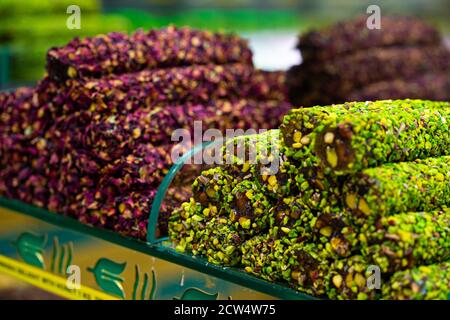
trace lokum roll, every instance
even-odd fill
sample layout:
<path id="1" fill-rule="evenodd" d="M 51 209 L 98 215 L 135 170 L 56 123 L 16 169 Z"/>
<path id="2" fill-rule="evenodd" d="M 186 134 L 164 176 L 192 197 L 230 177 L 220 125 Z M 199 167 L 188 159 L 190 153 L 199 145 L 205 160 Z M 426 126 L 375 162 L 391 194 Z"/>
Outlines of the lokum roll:
<path id="1" fill-rule="evenodd" d="M 367 25 L 368 21 L 367 16 L 361 16 L 355 19 L 338 23 L 320 30 L 307 33 L 300 37 L 298 47 L 301 51 L 304 60 L 324 60 L 329 59 L 355 51 L 381 47 L 389 47 L 398 45 L 403 46 L 410 46 L 437 45 L 442 41 L 439 32 L 433 27 L 415 18 L 408 17 L 386 16 L 382 16 L 380 22 L 381 29 L 369 29 Z"/>
<path id="2" fill-rule="evenodd" d="M 218 212 L 218 208 L 221 208 L 226 196 L 231 193 L 232 190 L 237 183 L 237 180 L 222 167 L 218 166 L 204 171 L 196 179 L 192 185 L 193 195 L 195 201 L 205 207 L 212 205 L 215 209 L 210 213 L 214 214 Z"/>
<path id="3" fill-rule="evenodd" d="M 423 159 L 410 162 L 403 162 L 392 164 L 385 164 L 379 167 L 365 169 L 356 175 L 349 178 L 343 189 L 343 194 L 346 207 L 351 214 L 351 219 L 358 225 L 369 225 L 375 221 L 381 216 L 386 216 L 404 212 L 417 211 L 428 211 L 438 209 L 443 206 L 450 205 L 450 156 Z"/>
<path id="4" fill-rule="evenodd" d="M 349 103 L 328 107 L 316 107 L 291 111 L 285 118 L 281 129 L 283 140 L 286 145 L 286 154 L 302 161 L 308 165 L 325 167 L 325 172 L 337 175 L 357 172 L 364 168 L 377 166 L 384 163 L 391 162 L 407 161 L 446 154 L 450 140 L 449 128 L 445 120 L 450 111 L 449 102 L 435 102 L 424 100 L 410 100 L 385 100 L 373 102 L 361 102 Z M 439 136 L 439 139 L 433 138 Z"/>
<path id="5" fill-rule="evenodd" d="M 242 257 L 242 264 L 244 267 L 245 271 L 268 281 L 274 281 L 281 280 L 282 278 L 280 266 L 280 261 L 282 260 L 285 249 L 285 245 L 279 240 L 275 240 L 271 237 L 267 235 L 258 235 L 247 240 L 241 245 Z"/>
<path id="6" fill-rule="evenodd" d="M 450 260 L 450 209 L 440 210 L 441 211 L 404 213 L 386 217 L 382 217 L 374 224 L 361 231 L 359 238 L 361 242 L 361 252 L 374 264 L 379 266 L 383 272 L 392 272 L 421 265 L 427 265 Z"/>
<path id="7" fill-rule="evenodd" d="M 382 81 L 368 85 L 352 92 L 347 97 L 347 101 L 360 101 L 384 99 L 402 99 L 407 98 L 422 99 L 426 99 L 438 101 L 450 101 L 450 76 L 446 73 L 428 73 L 424 75 L 413 78 L 415 79 L 405 80 L 400 78 L 389 81 Z"/>
<path id="8" fill-rule="evenodd" d="M 311 243 L 296 243 L 286 247 L 286 249 L 282 255 L 281 253 L 282 260 L 278 262 L 281 274 L 286 281 L 297 290 L 318 296 L 326 294 L 327 284 L 327 276 L 330 272 L 329 268 L 330 266 L 329 255 L 322 245 Z"/>
<path id="9" fill-rule="evenodd" d="M 252 236 L 264 231 L 269 227 L 269 210 L 271 205 L 270 202 L 261 190 L 258 184 L 249 180 L 245 180 L 238 183 L 226 197 L 224 200 L 226 204 L 225 209 L 228 214 L 230 224 L 235 227 L 237 231 L 242 231 L 244 234 Z"/>
<path id="10" fill-rule="evenodd" d="M 270 227 L 269 234 L 275 239 L 287 240 L 292 243 L 308 241 L 313 240 L 313 231 L 316 215 L 309 207 L 305 205 L 300 197 L 287 197 L 283 199 L 280 199 L 278 203 L 270 209 L 271 213 L 270 218 Z"/>
<path id="11" fill-rule="evenodd" d="M 213 99 L 240 97 L 242 88 L 249 80 L 252 74 L 252 68 L 247 65 L 238 64 L 218 65 L 207 65 L 189 66 L 151 70 L 145 70 L 133 73 L 128 73 L 121 75 L 113 75 L 99 79 L 73 79 L 66 82 L 68 92 L 62 92 L 58 98 L 61 102 L 61 108 L 66 112 L 72 112 L 79 109 L 87 109 L 93 111 L 113 114 L 122 113 L 128 113 L 139 108 L 162 106 L 175 102 L 182 104 L 189 102 L 205 103 Z"/>
<path id="12" fill-rule="evenodd" d="M 200 241 L 200 242 L 205 248 L 205 254 L 208 262 L 219 265 L 228 266 L 235 266 L 241 263 L 241 255 L 242 255 L 240 246 L 245 239 L 244 235 L 236 230 L 233 226 L 229 225 L 226 217 L 215 217 L 206 223 L 205 232 Z"/>
<path id="13" fill-rule="evenodd" d="M 379 291 L 376 287 L 376 280 L 375 278 L 372 284 L 372 277 L 380 276 L 378 280 L 382 283 L 382 278 L 383 274 L 377 274 L 369 268 L 370 264 L 362 256 L 356 255 L 345 259 L 337 260 L 331 263 L 327 277 L 327 282 L 326 284 L 328 297 L 332 299 L 357 299 L 359 300 L 374 299 L 378 297 Z"/>
<path id="14" fill-rule="evenodd" d="M 192 198 L 188 202 L 182 203 L 180 207 L 176 208 L 172 213 L 169 219 L 168 228 L 168 232 L 170 239 L 174 241 L 176 250 L 182 252 L 191 252 L 195 255 L 199 254 L 200 255 L 206 253 L 204 245 L 199 243 L 200 239 L 204 235 L 207 221 L 208 221 L 202 212 L 202 206 Z"/>
<path id="15" fill-rule="evenodd" d="M 381 81 L 386 81 L 398 78 L 400 79 L 409 80 L 426 73 L 443 72 L 450 69 L 450 52 L 442 45 L 441 46 L 421 47 L 400 47 L 378 48 L 367 51 L 357 52 L 351 55 L 338 58 L 321 64 L 313 63 L 310 64 L 306 63 L 301 65 L 299 72 L 304 72 L 308 74 L 306 81 L 311 81 L 313 87 L 317 86 L 321 94 L 332 95 L 338 98 L 345 99 L 350 92 L 366 85 Z"/>
<path id="16" fill-rule="evenodd" d="M 450 265 L 449 261 L 444 263 L 424 266 L 420 266 L 415 268 L 397 272 L 388 280 L 390 281 L 382 286 L 382 299 L 401 300 L 448 300 L 450 292 Z"/>
<path id="17" fill-rule="evenodd" d="M 171 164 L 170 155 L 165 147 L 156 147 L 150 144 L 143 144 L 138 146 L 133 153 L 123 156 L 106 165 L 100 172 L 101 178 L 99 181 L 99 186 L 114 186 L 120 192 L 132 187 L 141 190 L 151 187 L 155 188 L 159 185 L 169 169 Z"/>
<path id="18" fill-rule="evenodd" d="M 287 101 L 287 92 L 285 83 L 286 79 L 286 71 L 267 71 L 258 69 L 254 71 L 254 72 L 251 78 L 250 84 L 247 89 L 245 95 L 246 97 L 259 100 L 268 100 Z"/>
<path id="19" fill-rule="evenodd" d="M 180 28 L 170 26 L 163 29 L 145 32 L 140 30 L 130 35 L 119 33 L 113 33 L 80 39 L 76 38 L 63 47 L 50 49 L 47 54 L 47 70 L 51 78 L 60 81 L 72 78 L 95 77 L 100 77 L 110 74 L 118 74 L 139 71 L 145 69 L 150 69 L 189 65 L 202 65 L 211 63 L 220 64 L 239 62 L 250 65 L 252 64 L 252 54 L 246 41 L 235 35 L 227 34 L 213 33 L 191 29 L 186 27 Z"/>

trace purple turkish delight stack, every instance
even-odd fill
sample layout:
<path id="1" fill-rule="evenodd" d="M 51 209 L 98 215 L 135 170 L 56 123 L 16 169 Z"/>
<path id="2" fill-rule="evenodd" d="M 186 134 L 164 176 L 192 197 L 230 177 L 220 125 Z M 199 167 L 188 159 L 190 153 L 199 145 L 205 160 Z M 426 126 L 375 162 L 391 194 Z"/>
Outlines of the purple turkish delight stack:
<path id="1" fill-rule="evenodd" d="M 130 35 L 114 33 L 81 40 L 76 38 L 64 47 L 50 49 L 47 56 L 47 75 L 33 88 L 19 89 L 13 92 L 0 94 L 0 195 L 20 200 L 77 219 L 83 223 L 112 230 L 127 236 L 145 239 L 150 211 L 158 187 L 173 164 L 171 155 L 178 142 L 171 140 L 175 129 L 187 129 L 193 138 L 195 121 L 201 121 L 203 130 L 214 128 L 223 132 L 227 129 L 269 129 L 278 126 L 283 116 L 289 109 L 284 85 L 285 73 L 255 70 L 252 64 L 252 54 L 245 40 L 233 35 L 212 33 L 184 28 L 169 27 L 161 30 L 139 31 Z M 168 191 L 161 207 L 157 235 L 167 235 L 167 220 L 172 210 L 190 197 L 190 184 L 204 166 L 187 165 L 175 179 Z"/>

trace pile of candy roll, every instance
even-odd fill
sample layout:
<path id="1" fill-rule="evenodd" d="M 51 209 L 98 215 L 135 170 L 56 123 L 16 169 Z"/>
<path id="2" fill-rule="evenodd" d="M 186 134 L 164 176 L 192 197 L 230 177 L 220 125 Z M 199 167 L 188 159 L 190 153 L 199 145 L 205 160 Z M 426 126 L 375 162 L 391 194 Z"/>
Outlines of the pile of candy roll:
<path id="1" fill-rule="evenodd" d="M 211 263 L 240 268 L 267 281 L 282 283 L 307 294 L 332 299 L 447 299 L 450 292 L 449 264 L 450 258 L 450 133 L 448 124 L 450 112 L 450 102 L 402 99 L 344 103 L 344 104 L 295 109 L 286 114 L 280 128 L 254 136 L 242 136 L 228 142 L 222 149 L 222 155 L 232 161 L 204 171 L 192 184 L 193 197 L 174 211 L 169 220 L 169 234 L 177 250 L 203 256 Z M 273 160 L 277 157 L 278 170 L 262 170 L 261 165 L 229 151 L 228 146 L 246 145 L 255 144 L 256 159 Z"/>

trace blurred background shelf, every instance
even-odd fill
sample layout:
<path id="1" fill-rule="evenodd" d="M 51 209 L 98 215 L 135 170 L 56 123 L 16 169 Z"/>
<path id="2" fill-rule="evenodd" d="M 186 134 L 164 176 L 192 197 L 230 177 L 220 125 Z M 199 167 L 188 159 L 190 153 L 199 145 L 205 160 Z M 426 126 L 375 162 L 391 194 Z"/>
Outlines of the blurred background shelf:
<path id="1" fill-rule="evenodd" d="M 251 46 L 256 49 L 255 63 L 257 67 L 272 69 L 285 69 L 299 61 L 292 50 L 299 32 L 323 26 L 339 20 L 366 13 L 366 9 L 373 1 L 363 1 L 347 0 L 342 1 L 324 0 L 278 0 L 231 0 L 226 1 L 194 0 L 172 0 L 168 1 L 154 0 L 76 0 L 81 10 L 81 30 L 70 30 L 66 28 L 67 8 L 73 1 L 65 0 L 56 1 L 46 0 L 3 0 L 0 4 L 0 46 L 9 48 L 10 55 L 6 54 L 4 49 L 0 49 L 0 88 L 9 88 L 24 85 L 32 84 L 45 73 L 45 53 L 50 47 L 63 45 L 75 37 L 81 37 L 114 31 L 130 31 L 140 28 L 158 28 L 172 24 L 219 31 L 232 31 L 237 32 L 250 39 Z M 382 14 L 397 14 L 418 16 L 436 25 L 446 34 L 450 34 L 450 7 L 447 0 L 411 1 L 392 0 L 377 3 L 382 9 Z M 269 61 L 268 56 L 278 57 Z M 270 42 L 272 46 L 265 45 Z"/>

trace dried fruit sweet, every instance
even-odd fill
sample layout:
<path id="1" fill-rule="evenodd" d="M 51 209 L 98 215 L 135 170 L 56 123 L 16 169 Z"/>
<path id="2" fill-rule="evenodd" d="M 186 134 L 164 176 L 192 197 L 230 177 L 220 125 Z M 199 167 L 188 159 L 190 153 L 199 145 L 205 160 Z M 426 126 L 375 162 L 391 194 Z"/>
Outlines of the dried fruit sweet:
<path id="1" fill-rule="evenodd" d="M 151 30 L 147 32 L 140 30 L 130 35 L 119 33 L 113 33 L 80 39 L 76 38 L 63 47 L 50 49 L 47 55 L 47 70 L 51 78 L 58 81 L 63 81 L 70 78 L 99 77 L 111 74 L 117 74 L 133 72 L 148 69 L 188 65 L 221 64 L 239 62 L 252 65 L 252 55 L 246 41 L 237 36 L 190 29 L 186 27 L 180 28 L 170 26 L 159 30 Z"/>

